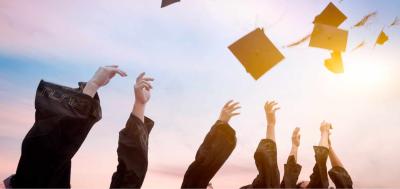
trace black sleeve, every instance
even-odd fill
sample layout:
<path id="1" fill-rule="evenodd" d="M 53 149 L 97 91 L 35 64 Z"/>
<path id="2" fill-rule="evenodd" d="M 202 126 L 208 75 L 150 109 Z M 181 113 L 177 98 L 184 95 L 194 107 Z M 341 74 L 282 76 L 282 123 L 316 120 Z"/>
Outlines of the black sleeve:
<path id="1" fill-rule="evenodd" d="M 297 164 L 295 159 L 294 155 L 290 155 L 292 156 L 289 156 L 287 162 L 284 166 L 284 174 L 283 179 L 281 183 L 281 188 L 294 188 L 298 187 L 296 186 L 302 167 L 301 165 Z"/>
<path id="2" fill-rule="evenodd" d="M 258 172 L 257 177 L 253 181 L 250 188 L 279 188 L 280 175 L 277 163 L 277 152 L 276 143 L 272 140 L 268 139 L 264 139 L 260 141 L 260 142 L 254 156 L 255 161 Z"/>
<path id="3" fill-rule="evenodd" d="M 145 117 L 144 123 L 138 118 L 132 114 L 131 114 L 126 124 L 125 128 L 120 131 L 119 135 L 118 150 L 117 148 L 118 158 L 118 162 L 117 171 L 113 174 L 111 183 L 109 188 L 140 188 L 144 180 L 147 171 L 148 161 L 148 138 L 154 123 L 151 119 Z"/>
<path id="4" fill-rule="evenodd" d="M 334 167 L 328 172 L 329 176 L 334 184 L 335 184 L 336 188 L 353 188 L 353 183 L 351 178 L 347 171 L 342 167 L 337 166 L 335 167 Z"/>
<path id="5" fill-rule="evenodd" d="M 314 166 L 312 175 L 310 175 L 310 182 L 308 186 L 310 188 L 328 188 L 329 186 L 328 176 L 327 172 L 327 168 L 326 164 L 328 156 L 329 150 L 328 148 L 319 146 L 314 146 L 316 164 Z"/>
<path id="6" fill-rule="evenodd" d="M 17 187 L 30 188 L 39 187 L 66 188 L 70 187 L 70 178 L 71 160 L 82 144 L 93 125 L 101 118 L 101 111 L 99 99 L 97 95 L 93 98 L 82 93 L 85 84 L 81 82 L 79 88 L 75 89 L 41 81 L 38 87 L 36 95 L 35 104 L 36 111 L 35 116 L 35 123 L 23 140 L 22 145 L 21 155 L 15 176 L 11 178 L 11 187 Z"/>
<path id="7" fill-rule="evenodd" d="M 218 121 L 213 125 L 213 126 L 205 138 L 203 142 L 199 148 L 196 155 L 195 160 L 189 167 L 186 172 L 183 179 L 182 188 L 206 188 L 210 181 L 217 172 L 228 158 L 234 149 L 236 144 L 236 139 L 235 132 L 228 124 Z"/>

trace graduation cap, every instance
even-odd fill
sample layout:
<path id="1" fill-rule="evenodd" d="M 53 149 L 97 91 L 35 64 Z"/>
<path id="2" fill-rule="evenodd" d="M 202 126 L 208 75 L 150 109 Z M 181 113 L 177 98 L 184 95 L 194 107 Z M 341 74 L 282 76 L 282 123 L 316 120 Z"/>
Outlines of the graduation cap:
<path id="1" fill-rule="evenodd" d="M 168 6 L 172 4 L 181 1 L 179 0 L 162 0 L 161 8 Z"/>
<path id="2" fill-rule="evenodd" d="M 382 30 L 379 35 L 375 43 L 375 45 L 377 44 L 382 45 L 389 39 L 385 32 Z"/>
<path id="3" fill-rule="evenodd" d="M 335 51 L 331 53 L 331 57 L 330 59 L 326 59 L 324 64 L 327 69 L 332 72 L 337 74 L 345 72 L 344 71 L 343 63 L 342 61 L 341 52 Z"/>
<path id="4" fill-rule="evenodd" d="M 248 73 L 256 80 L 260 78 L 264 74 L 281 61 L 285 58 L 281 53 L 267 37 L 262 29 L 257 28 L 228 47 L 230 50 L 241 63 L 245 68 Z"/>
<path id="5" fill-rule="evenodd" d="M 329 3 L 325 9 L 318 15 L 315 18 L 313 22 L 315 24 L 323 24 L 332 26 L 337 27 L 347 19 L 346 15 L 343 14 L 333 3 Z"/>
<path id="6" fill-rule="evenodd" d="M 340 51 L 342 52 L 346 50 L 348 34 L 348 31 L 340 29 L 337 28 L 332 26 L 321 24 L 315 24 L 314 27 L 313 32 L 312 32 L 310 41 L 309 46 L 327 49 L 335 51 Z"/>

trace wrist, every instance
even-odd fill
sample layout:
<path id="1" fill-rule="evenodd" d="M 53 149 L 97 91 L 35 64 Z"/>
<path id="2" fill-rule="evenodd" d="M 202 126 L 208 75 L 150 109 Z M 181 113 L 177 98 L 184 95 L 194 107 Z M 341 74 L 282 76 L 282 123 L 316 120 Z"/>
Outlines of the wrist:
<path id="1" fill-rule="evenodd" d="M 225 119 L 226 118 L 219 117 L 218 120 L 219 121 L 225 124 L 228 123 L 229 120 Z"/>
<path id="2" fill-rule="evenodd" d="M 144 121 L 144 116 L 145 108 L 145 104 L 141 103 L 139 103 L 135 101 L 132 112 L 132 114 L 139 118 L 143 123 Z"/>
<path id="3" fill-rule="evenodd" d="M 134 109 L 139 109 L 137 108 L 144 109 L 145 109 L 146 104 L 141 102 L 135 101 L 134 103 L 134 107 L 133 105 Z"/>
<path id="4" fill-rule="evenodd" d="M 219 119 L 218 120 L 219 122 L 223 124 L 228 124 L 228 121 L 223 120 Z"/>
<path id="5" fill-rule="evenodd" d="M 329 131 L 321 131 L 321 136 L 329 136 Z"/>
<path id="6" fill-rule="evenodd" d="M 94 97 L 94 96 L 99 88 L 99 86 L 98 85 L 91 81 L 90 81 L 88 82 L 87 82 L 84 89 L 83 88 L 83 93 L 88 95 L 92 97 Z"/>

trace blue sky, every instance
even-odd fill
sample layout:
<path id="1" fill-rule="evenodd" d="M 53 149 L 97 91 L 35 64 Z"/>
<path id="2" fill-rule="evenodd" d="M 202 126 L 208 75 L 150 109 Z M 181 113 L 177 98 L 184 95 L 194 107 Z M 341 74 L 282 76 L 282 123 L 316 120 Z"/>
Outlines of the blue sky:
<path id="1" fill-rule="evenodd" d="M 1 164 L 5 165 L 0 172 L 2 178 L 14 173 L 19 157 L 20 143 L 33 122 L 34 110 L 33 103 L 36 86 L 41 79 L 73 87 L 80 81 L 87 81 L 98 67 L 103 65 L 116 64 L 128 72 L 128 78 L 116 78 L 106 87 L 100 90 L 103 113 L 103 118 L 93 129 L 73 161 L 72 187 L 107 187 L 117 162 L 116 153 L 118 131 L 123 127 L 133 105 L 133 86 L 136 75 L 143 71 L 156 78 L 153 94 L 146 113 L 157 122 L 150 139 L 149 170 L 144 184 L 144 188 L 169 187 L 179 187 L 185 170 L 193 159 L 196 151 L 206 133 L 217 118 L 220 108 L 227 100 L 234 99 L 242 103 L 242 114 L 230 122 L 237 132 L 238 145 L 230 158 L 212 182 L 216 188 L 238 187 L 251 182 L 257 172 L 252 158 L 256 146 L 265 133 L 265 119 L 262 106 L 267 99 L 276 99 L 282 107 L 278 114 L 277 139 L 281 169 L 289 151 L 291 130 L 297 126 L 301 127 L 302 139 L 299 160 L 303 167 L 301 179 L 307 179 L 312 170 L 313 160 L 312 145 L 317 144 L 319 123 L 324 119 L 333 122 L 334 128 L 332 136 L 338 152 L 352 176 L 357 187 L 400 187 L 397 177 L 400 173 L 397 169 L 400 156 L 394 144 L 398 143 L 400 101 L 399 73 L 400 27 L 385 28 L 390 40 L 383 46 L 372 47 L 374 42 L 382 27 L 391 23 L 400 10 L 400 1 L 392 0 L 377 1 L 371 0 L 356 0 L 332 1 L 349 17 L 339 28 L 348 29 L 365 15 L 373 11 L 378 11 L 378 16 L 366 27 L 350 30 L 347 52 L 343 56 L 345 67 L 345 75 L 334 75 L 323 67 L 323 60 L 329 57 L 329 51 L 308 47 L 306 43 L 294 48 L 280 48 L 299 39 L 312 30 L 312 19 L 330 2 L 323 0 L 300 0 L 295 2 L 287 0 L 212 0 L 196 1 L 186 0 L 163 9 L 159 8 L 160 0 L 127 0 L 115 2 L 103 1 L 57 1 L 42 0 L 34 2 L 4 1 L 0 3 L 0 118 L 0 153 L 5 154 Z M 257 81 L 253 80 L 226 47 L 257 27 L 263 27 L 267 35 L 286 57 L 283 61 Z M 366 47 L 353 52 L 348 51 L 364 40 L 368 41 Z"/>

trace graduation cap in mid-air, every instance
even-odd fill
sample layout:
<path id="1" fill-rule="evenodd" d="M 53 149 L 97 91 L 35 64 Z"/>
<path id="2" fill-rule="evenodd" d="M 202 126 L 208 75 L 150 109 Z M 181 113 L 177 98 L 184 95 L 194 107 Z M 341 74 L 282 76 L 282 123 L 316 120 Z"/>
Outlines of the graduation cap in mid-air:
<path id="1" fill-rule="evenodd" d="M 275 46 L 267 37 L 262 29 L 257 28 L 228 47 L 230 50 L 241 63 L 245 68 L 248 73 L 256 80 L 260 78 L 264 74 L 281 61 L 285 58 L 281 53 Z"/>
<path id="2" fill-rule="evenodd" d="M 341 55 L 341 52 L 335 51 L 331 53 L 331 58 L 325 60 L 325 64 L 324 64 L 327 69 L 332 72 L 337 74 L 342 73 L 344 72 L 344 68 Z"/>
<path id="3" fill-rule="evenodd" d="M 332 26 L 321 24 L 315 24 L 314 27 L 313 32 L 312 32 L 310 41 L 309 46 L 327 49 L 335 51 L 343 52 L 346 50 L 348 34 L 348 31 L 340 29 L 337 28 Z"/>
<path id="4" fill-rule="evenodd" d="M 323 24 L 332 26 L 337 27 L 347 19 L 347 16 L 338 9 L 333 3 L 329 3 L 325 9 L 318 15 L 315 18 L 313 22 L 315 24 Z"/>
<path id="5" fill-rule="evenodd" d="M 387 41 L 388 41 L 389 38 L 383 30 L 382 30 L 379 35 L 377 39 L 376 40 L 375 45 L 377 44 L 382 45 Z"/>
<path id="6" fill-rule="evenodd" d="M 181 1 L 179 0 L 162 0 L 161 8 L 168 6 L 172 4 Z"/>

